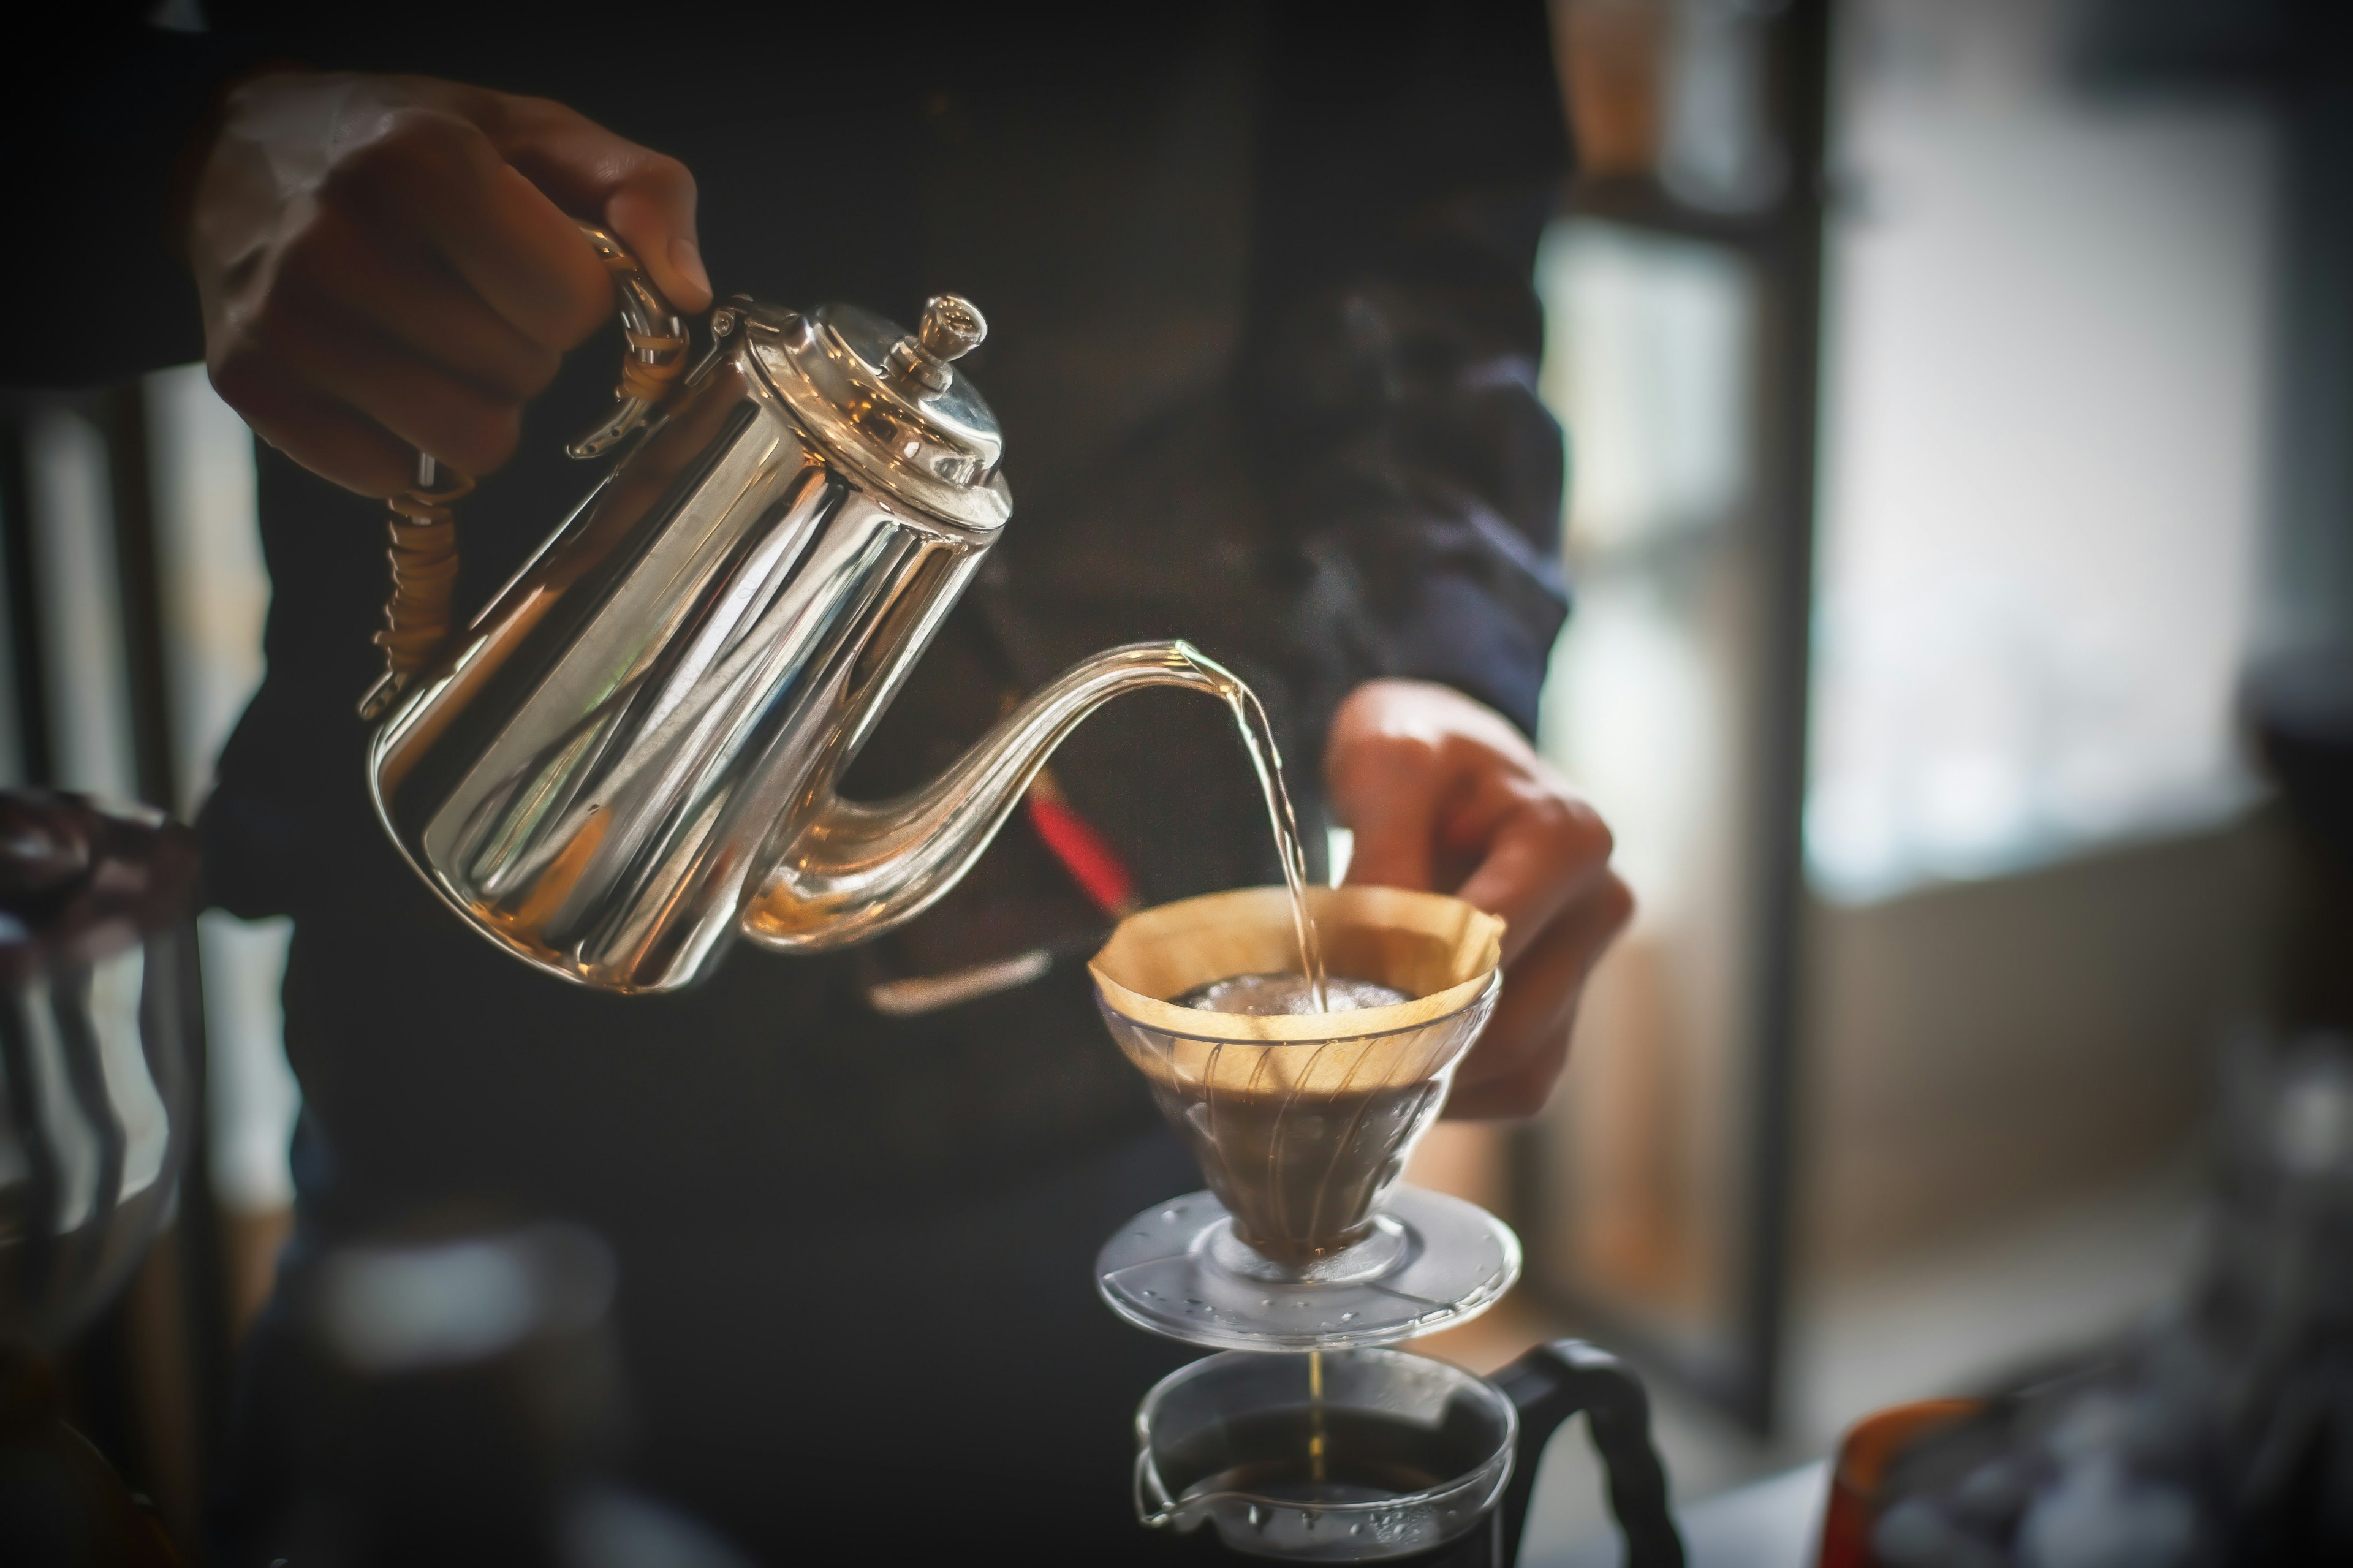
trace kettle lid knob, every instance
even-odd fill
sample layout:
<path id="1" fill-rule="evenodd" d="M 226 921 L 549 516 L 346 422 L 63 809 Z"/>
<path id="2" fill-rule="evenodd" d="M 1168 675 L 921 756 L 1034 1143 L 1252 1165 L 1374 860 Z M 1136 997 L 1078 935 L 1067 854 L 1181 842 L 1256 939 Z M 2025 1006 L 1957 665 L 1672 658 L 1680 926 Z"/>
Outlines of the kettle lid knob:
<path id="1" fill-rule="evenodd" d="M 946 294 L 933 297 L 926 303 L 917 332 L 899 340 L 889 352 L 887 364 L 892 374 L 915 382 L 933 393 L 944 391 L 954 379 L 947 363 L 971 352 L 985 341 L 987 330 L 986 320 L 972 303 L 959 295 Z"/>
<path id="2" fill-rule="evenodd" d="M 988 328 L 985 317 L 969 300 L 958 295 L 947 294 L 932 297 L 926 303 L 918 331 L 919 348 L 942 361 L 954 361 L 971 352 L 985 341 Z"/>

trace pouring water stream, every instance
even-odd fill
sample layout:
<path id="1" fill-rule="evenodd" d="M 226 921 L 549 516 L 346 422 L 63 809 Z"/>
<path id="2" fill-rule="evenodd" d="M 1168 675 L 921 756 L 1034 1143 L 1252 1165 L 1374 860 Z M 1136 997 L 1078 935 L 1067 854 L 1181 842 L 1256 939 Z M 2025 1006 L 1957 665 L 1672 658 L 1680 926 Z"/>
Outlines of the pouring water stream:
<path id="1" fill-rule="evenodd" d="M 1314 1012 L 1329 1012 L 1326 979 L 1318 931 L 1305 899 L 1306 865 L 1293 806 L 1287 787 L 1281 756 L 1261 701 L 1246 683 L 1219 669 L 1219 692 L 1228 705 L 1261 788 L 1291 901 L 1302 974 L 1306 977 Z"/>

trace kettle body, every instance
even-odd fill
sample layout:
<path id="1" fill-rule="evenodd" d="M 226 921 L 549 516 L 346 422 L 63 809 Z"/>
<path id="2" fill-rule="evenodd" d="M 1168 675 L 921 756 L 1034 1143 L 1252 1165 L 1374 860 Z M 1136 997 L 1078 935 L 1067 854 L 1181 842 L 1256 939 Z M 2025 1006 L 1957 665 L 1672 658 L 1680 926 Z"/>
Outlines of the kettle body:
<path id="1" fill-rule="evenodd" d="M 809 316 L 739 302 L 714 316 L 717 342 L 660 416 L 386 718 L 370 745 L 370 787 L 384 826 L 420 875 L 470 923 L 537 965 L 610 990 L 663 991 L 690 979 L 732 931 L 745 895 L 778 852 L 800 805 L 848 760 L 954 602 L 1011 508 L 987 450 L 939 453 L 887 489 L 844 436 L 897 436 L 901 459 L 927 456 L 879 406 L 843 409 L 822 381 L 829 367 L 843 383 L 887 356 L 896 333 L 872 317 L 839 307 Z"/>
<path id="2" fill-rule="evenodd" d="M 616 993 L 666 992 L 700 977 L 737 933 L 780 951 L 808 952 L 865 940 L 928 908 L 976 859 L 1062 735 L 1109 696 L 1146 684 L 1187 685 L 1237 701 L 1240 683 L 1183 643 L 1134 644 L 1085 660 L 1014 710 L 939 779 L 895 802 L 842 801 L 833 787 L 977 567 L 1012 510 L 994 414 L 953 362 L 986 334 L 978 310 L 953 295 L 933 300 L 916 333 L 850 306 L 796 312 L 736 296 L 712 312 L 709 350 L 682 379 L 647 373 L 684 368 L 685 330 L 609 235 L 587 231 L 615 279 L 633 350 L 614 417 L 569 450 L 577 458 L 619 451 L 613 468 L 465 629 L 451 637 L 436 626 L 414 665 L 403 667 L 403 544 L 439 531 L 442 584 L 454 571 L 444 497 L 395 498 L 395 594 L 383 642 L 396 665 L 362 710 L 381 720 L 368 747 L 369 787 L 382 826 L 420 877 L 476 931 L 547 973 Z"/>

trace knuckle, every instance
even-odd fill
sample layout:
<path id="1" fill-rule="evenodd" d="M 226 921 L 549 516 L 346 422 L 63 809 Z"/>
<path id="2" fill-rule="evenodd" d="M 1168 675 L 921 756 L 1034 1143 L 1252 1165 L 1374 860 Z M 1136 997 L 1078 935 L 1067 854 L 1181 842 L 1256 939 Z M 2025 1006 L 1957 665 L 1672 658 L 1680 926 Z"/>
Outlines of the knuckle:
<path id="1" fill-rule="evenodd" d="M 479 476 L 501 467 L 517 450 L 521 438 L 520 410 L 503 406 L 485 411 L 465 422 L 454 441 L 452 457 L 463 471 Z"/>
<path id="2" fill-rule="evenodd" d="M 207 355 L 208 374 L 222 398 L 235 407 L 260 396 L 283 356 L 280 345 L 285 334 L 282 308 L 275 308 L 268 300 L 241 306 L 224 313 L 221 328 Z"/>
<path id="3" fill-rule="evenodd" d="M 1373 760 L 1386 766 L 1407 771 L 1424 771 L 1440 765 L 1443 760 L 1443 745 L 1421 734 L 1382 730 L 1366 736 L 1363 743 L 1367 753 Z"/>
<path id="4" fill-rule="evenodd" d="M 273 289 L 288 282 L 315 281 L 337 270 L 351 252 L 349 218 L 337 206 L 322 202 L 313 204 L 290 222 L 279 239 L 271 263 L 269 283 Z"/>
<path id="5" fill-rule="evenodd" d="M 448 178 L 467 157 L 472 142 L 483 140 L 479 128 L 438 108 L 406 104 L 385 112 L 374 133 L 353 143 L 333 163 L 322 189 L 332 200 L 364 197 L 422 182 L 436 182 Z"/>
<path id="6" fill-rule="evenodd" d="M 1577 832 L 1573 804 L 1555 794 L 1538 792 L 1525 796 L 1527 812 L 1535 824 L 1549 836 L 1565 839 Z"/>
<path id="7" fill-rule="evenodd" d="M 1423 741 L 1430 753 L 1454 771 L 1472 774 L 1486 770 L 1493 763 L 1493 751 L 1478 738 L 1454 731 L 1447 731 L 1440 738 Z"/>
<path id="8" fill-rule="evenodd" d="M 558 100 L 533 94 L 512 94 L 492 92 L 486 95 L 488 100 L 480 108 L 481 115 L 499 129 L 505 130 L 556 124 L 576 117 L 576 113 Z"/>
<path id="9" fill-rule="evenodd" d="M 1544 1109 L 1567 1064 L 1568 1039 L 1565 1029 L 1556 1042 L 1550 1042 L 1528 1059 L 1514 1066 L 1508 1075 L 1478 1086 L 1477 1114 L 1487 1120 L 1520 1120 L 1534 1116 Z"/>
<path id="10" fill-rule="evenodd" d="M 1507 1107 L 1507 1114 L 1514 1119 L 1525 1119 L 1540 1113 L 1549 1100 L 1566 1066 L 1567 1042 L 1565 1037 L 1561 1048 L 1539 1068 L 1515 1082 Z"/>
<path id="11" fill-rule="evenodd" d="M 1638 900 L 1630 886 L 1614 873 L 1608 877 L 1600 894 L 1600 908 L 1609 931 L 1613 933 L 1624 928 L 1630 921 L 1638 907 Z"/>
<path id="12" fill-rule="evenodd" d="M 299 338 L 299 331 L 290 319 L 294 313 L 282 296 L 273 294 L 261 300 L 238 316 L 228 350 L 231 358 L 251 363 L 258 369 L 266 364 L 286 362 L 290 355 L 290 343 Z"/>
<path id="13" fill-rule="evenodd" d="M 600 290 L 593 294 L 568 279 L 552 285 L 540 305 L 543 313 L 536 322 L 515 322 L 530 340 L 534 354 L 556 354 L 585 343 L 607 320 L 609 304 Z"/>
<path id="14" fill-rule="evenodd" d="M 672 198 L 691 197 L 696 194 L 697 186 L 693 174 L 685 163 L 675 157 L 657 153 L 648 153 L 636 175 L 637 181 L 653 194 Z"/>
<path id="15" fill-rule="evenodd" d="M 1605 821 L 1588 804 L 1575 796 L 1554 793 L 1543 796 L 1542 817 L 1547 834 L 1565 855 L 1581 863 L 1606 863 L 1614 852 L 1614 836 Z"/>
<path id="16" fill-rule="evenodd" d="M 479 127 L 449 109 L 435 104 L 417 103 L 396 107 L 385 114 L 378 143 L 402 155 L 429 161 L 441 160 L 462 152 L 471 143 L 484 139 Z"/>
<path id="17" fill-rule="evenodd" d="M 614 288 L 607 275 L 582 246 L 576 256 L 567 252 L 561 266 L 549 269 L 543 277 L 541 287 L 521 310 L 508 307 L 511 323 L 521 331 L 536 353 L 559 353 L 580 345 L 615 312 Z"/>
<path id="18" fill-rule="evenodd" d="M 565 279 L 563 300 L 566 328 L 572 332 L 575 342 L 585 339 L 600 326 L 616 308 L 609 282 L 601 270 L 591 267 L 581 269 Z"/>
<path id="19" fill-rule="evenodd" d="M 207 377 L 221 400 L 243 416 L 251 416 L 260 404 L 266 383 L 257 356 L 247 342 L 236 341 L 213 355 L 207 362 Z"/>
<path id="20" fill-rule="evenodd" d="M 1535 795 L 1525 807 L 1537 835 L 1551 851 L 1567 860 L 1581 860 L 1591 852 L 1590 833 L 1574 802 L 1548 793 Z"/>
<path id="21" fill-rule="evenodd" d="M 562 356 L 554 350 L 534 343 L 525 343 L 517 349 L 508 363 L 501 368 L 499 390 L 524 401 L 534 397 L 552 384 L 561 367 Z"/>
<path id="22" fill-rule="evenodd" d="M 411 480 L 408 466 L 371 443 L 327 450 L 287 453 L 301 463 L 346 489 L 363 496 L 381 497 L 397 493 Z"/>

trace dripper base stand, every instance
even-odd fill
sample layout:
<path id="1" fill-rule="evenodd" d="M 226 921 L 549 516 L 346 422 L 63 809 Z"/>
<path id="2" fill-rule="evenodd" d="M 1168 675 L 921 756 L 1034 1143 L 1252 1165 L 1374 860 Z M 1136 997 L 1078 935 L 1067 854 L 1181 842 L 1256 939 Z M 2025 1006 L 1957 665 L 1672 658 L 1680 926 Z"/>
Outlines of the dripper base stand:
<path id="1" fill-rule="evenodd" d="M 1293 1272 L 1274 1268 L 1234 1237 L 1230 1214 L 1210 1192 L 1198 1192 L 1147 1209 L 1122 1228 L 1097 1256 L 1097 1290 L 1113 1311 L 1139 1328 L 1178 1341 L 1219 1349 L 1305 1352 L 1383 1345 L 1466 1321 L 1491 1307 L 1517 1279 L 1523 1261 L 1517 1238 L 1508 1226 L 1473 1204 L 1428 1190 L 1401 1186 L 1392 1193 L 1370 1238 L 1334 1258 Z"/>

